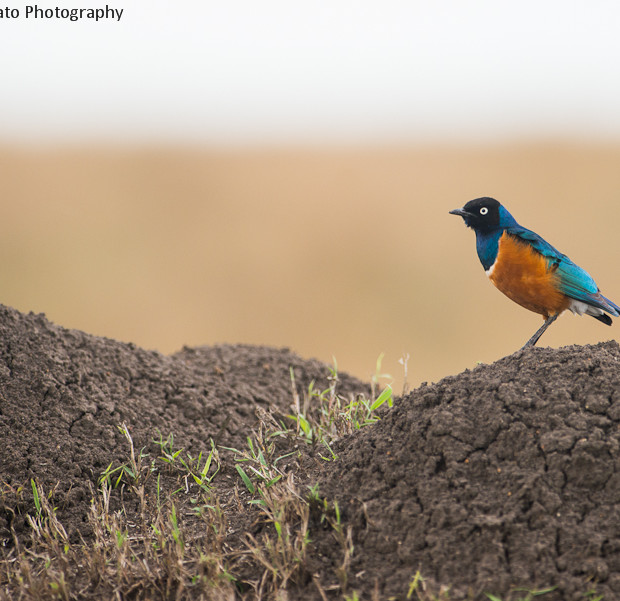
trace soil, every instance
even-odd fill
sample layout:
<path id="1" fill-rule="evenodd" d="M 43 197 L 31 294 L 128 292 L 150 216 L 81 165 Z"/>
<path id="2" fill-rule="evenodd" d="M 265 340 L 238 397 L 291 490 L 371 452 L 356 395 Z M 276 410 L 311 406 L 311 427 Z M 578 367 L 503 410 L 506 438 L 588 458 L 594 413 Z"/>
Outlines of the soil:
<path id="1" fill-rule="evenodd" d="M 485 599 L 487 590 L 508 599 L 512 587 L 541 588 L 558 587 L 543 599 L 577 601 L 592 587 L 607 600 L 620 598 L 620 346 L 614 341 L 591 346 L 554 349 L 534 348 L 420 388 L 397 400 L 379 422 L 340 440 L 334 447 L 339 459 L 325 463 L 309 456 L 299 461 L 297 477 L 309 484 L 319 481 L 321 497 L 338 501 L 345 530 L 350 529 L 354 551 L 347 570 L 348 586 L 363 598 L 405 599 L 410 582 L 419 569 L 430 591 L 450 584 L 450 600 Z M 51 324 L 46 318 L 0 306 L 0 485 L 16 488 L 34 478 L 48 490 L 54 487 L 59 517 L 72 536 L 89 540 L 87 514 L 94 485 L 109 463 L 126 461 L 128 442 L 118 426 L 126 423 L 137 448 L 152 446 L 154 439 L 174 433 L 176 446 L 207 449 L 211 438 L 219 445 L 240 447 L 258 422 L 257 409 L 288 414 L 292 401 L 290 367 L 301 391 L 315 379 L 319 388 L 329 386 L 329 367 L 319 361 L 302 359 L 286 349 L 233 345 L 184 349 L 170 356 Z M 338 598 L 325 583 L 338 582 L 335 570 L 343 564 L 342 548 L 335 544 L 333 530 L 313 524 L 307 569 L 320 577 L 327 598 Z M 24 515 L 33 508 L 21 498 L 5 495 L 0 505 L 0 543 L 6 549 L 29 530 Z M 345 397 L 368 392 L 369 385 L 340 373 L 337 391 Z M 313 578 L 307 578 L 289 597 L 303 599 L 321 598 Z M 239 524 L 231 523 L 231 530 L 248 528 L 248 516 L 239 512 Z M 220 486 L 238 487 L 231 477 Z"/>
<path id="2" fill-rule="evenodd" d="M 402 598 L 404 587 L 417 569 L 430 581 L 452 584 L 450 599 L 482 598 L 483 591 L 507 591 L 514 587 L 541 589 L 556 586 L 556 591 L 543 598 L 567 601 L 581 599 L 590 586 L 607 599 L 620 599 L 620 346 L 614 341 L 592 346 L 551 349 L 534 348 L 419 389 L 397 401 L 393 410 L 379 423 L 338 444 L 339 459 L 322 478 L 322 493 L 340 498 L 348 523 L 356 524 L 354 531 L 355 556 L 350 570 L 361 575 L 350 586 L 368 591 L 377 586 L 383 596 Z"/>
<path id="3" fill-rule="evenodd" d="M 219 445 L 242 448 L 257 420 L 257 410 L 270 408 L 281 413 L 290 413 L 292 397 L 290 368 L 294 372 L 297 389 L 303 390 L 315 379 L 318 386 L 328 387 L 329 367 L 319 361 L 302 359 L 288 350 L 245 345 L 186 348 L 170 357 L 132 345 L 63 328 L 51 323 L 41 314 L 24 314 L 0 304 L 0 483 L 17 486 L 35 479 L 47 490 L 54 488 L 61 519 L 66 527 L 87 537 L 84 516 L 90 502 L 92 486 L 110 463 L 120 464 L 128 460 L 128 442 L 118 426 L 126 424 L 137 448 L 152 446 L 154 440 L 173 434 L 176 448 L 208 450 L 210 437 Z M 9 538 L 8 523 L 19 532 L 25 521 L 6 508 L 0 508 L 0 540 Z M 368 391 L 368 386 L 342 373 L 339 385 L 344 393 Z"/>

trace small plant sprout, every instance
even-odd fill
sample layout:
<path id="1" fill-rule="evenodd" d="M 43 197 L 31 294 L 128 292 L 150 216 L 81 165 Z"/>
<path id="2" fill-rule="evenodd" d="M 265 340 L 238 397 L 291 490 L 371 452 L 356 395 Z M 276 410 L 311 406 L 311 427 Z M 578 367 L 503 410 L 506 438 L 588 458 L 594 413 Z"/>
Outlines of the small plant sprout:
<path id="1" fill-rule="evenodd" d="M 255 495 L 256 489 L 253 483 L 247 474 L 240 465 L 236 465 L 235 467 L 241 478 L 246 487 L 250 493 L 250 494 Z"/>
<path id="2" fill-rule="evenodd" d="M 56 508 L 49 502 L 53 495 L 53 491 L 46 495 L 42 485 L 31 479 L 31 485 L 36 516 L 27 515 L 26 519 L 32 530 L 33 540 L 42 539 L 59 553 L 66 554 L 69 543 L 69 538 L 63 526 L 56 516 Z"/>
<path id="3" fill-rule="evenodd" d="M 182 454 L 184 448 L 174 449 L 174 437 L 172 433 L 164 440 L 161 431 L 158 430 L 159 439 L 153 439 L 153 442 L 158 445 L 162 453 L 158 458 L 172 469 L 177 469 L 182 473 L 186 481 L 191 478 L 196 484 L 207 491 L 214 478 L 219 472 L 221 468 L 221 464 L 218 451 L 213 439 L 210 440 L 211 449 L 204 459 L 202 450 L 197 457 L 192 456 L 189 452 Z"/>
<path id="4" fill-rule="evenodd" d="M 158 428 L 157 432 L 159 436 L 159 440 L 153 438 L 153 442 L 159 446 L 161 450 L 160 460 L 170 465 L 174 465 L 178 457 L 184 449 L 180 447 L 178 450 L 174 450 L 174 437 L 173 432 L 169 434 L 165 441 L 161 432 Z"/>
<path id="5" fill-rule="evenodd" d="M 138 479 L 141 471 L 140 466 L 136 457 L 133 440 L 126 424 L 124 423 L 118 427 L 120 432 L 123 434 L 129 443 L 130 447 L 130 464 L 128 470 L 127 470 L 134 480 Z M 142 451 L 139 456 L 139 459 L 142 459 Z"/>
<path id="6" fill-rule="evenodd" d="M 227 447 L 221 447 L 232 452 L 236 463 L 235 467 L 245 486 L 253 496 L 259 491 L 258 485 L 264 488 L 269 488 L 282 479 L 284 474 L 278 466 L 279 462 L 295 454 L 295 450 L 278 456 L 273 437 L 285 434 L 280 430 L 273 432 L 265 433 L 265 424 L 275 423 L 268 419 L 268 415 L 264 413 L 256 431 L 246 438 L 247 448 L 243 450 Z M 261 504 L 261 499 L 250 502 Z"/>
<path id="7" fill-rule="evenodd" d="M 203 455 L 202 450 L 195 459 L 191 454 L 187 453 L 187 458 L 179 458 L 180 462 L 187 472 L 198 485 L 207 489 L 217 474 L 220 470 L 219 455 L 214 443 L 211 439 L 211 450 L 207 455 L 203 463 Z M 210 474 L 212 465 L 215 465 L 215 470 Z"/>
<path id="8" fill-rule="evenodd" d="M 449 587 L 441 586 L 438 591 L 434 592 L 431 591 L 422 575 L 419 569 L 414 575 L 409 585 L 406 597 L 407 600 L 422 601 L 450 601 Z"/>
<path id="9" fill-rule="evenodd" d="M 286 416 L 295 423 L 295 434 L 314 447 L 318 445 L 325 447 L 330 454 L 321 457 L 325 460 L 333 460 L 337 457 L 330 446 L 334 441 L 361 428 L 380 420 L 377 411 L 385 402 L 391 407 L 393 403 L 392 387 L 386 386 L 378 396 L 372 395 L 371 399 L 361 393 L 354 398 L 346 399 L 337 393 L 338 374 L 336 364 L 330 371 L 328 388 L 322 390 L 317 389 L 314 380 L 310 383 L 302 398 L 297 390 L 294 373 L 291 369 L 291 381 L 293 392 L 293 413 Z M 378 383 L 379 379 L 389 377 L 383 374 L 377 374 L 374 381 Z M 381 356 L 376 367 L 380 370 Z"/>
<path id="10" fill-rule="evenodd" d="M 408 364 L 410 357 L 409 353 L 405 352 L 401 358 L 397 362 L 403 366 L 403 382 L 402 397 L 406 396 L 409 391 L 408 376 Z"/>
<path id="11" fill-rule="evenodd" d="M 517 593 L 525 593 L 524 596 L 520 596 L 514 599 L 514 601 L 531 601 L 536 598 L 545 595 L 554 591 L 557 589 L 557 585 L 549 588 L 535 590 L 526 588 L 516 588 L 512 589 L 512 592 Z M 490 601 L 503 601 L 501 597 L 488 593 L 484 593 Z"/>
<path id="12" fill-rule="evenodd" d="M 413 596 L 413 593 L 417 590 L 422 580 L 421 574 L 418 569 L 413 577 L 408 590 L 406 598 L 410 600 Z"/>
<path id="13" fill-rule="evenodd" d="M 31 479 L 31 485 L 33 493 L 33 498 L 37 514 L 37 517 L 41 517 L 42 511 L 40 497 L 38 488 L 36 483 L 34 479 Z"/>
<path id="14" fill-rule="evenodd" d="M 376 396 L 377 390 L 381 385 L 381 381 L 385 381 L 391 383 L 392 377 L 390 374 L 382 372 L 382 362 L 385 354 L 381 352 L 376 361 L 375 371 L 371 378 L 372 398 L 374 399 Z"/>
<path id="15" fill-rule="evenodd" d="M 99 477 L 99 483 L 117 488 L 124 478 L 128 484 L 136 484 L 142 479 L 146 478 L 149 473 L 153 471 L 153 466 L 148 466 L 144 464 L 144 459 L 148 458 L 148 454 L 144 452 L 144 446 L 137 455 L 132 437 L 126 424 L 124 423 L 117 427 L 120 433 L 125 437 L 129 444 L 130 450 L 130 460 L 114 468 L 112 467 L 115 462 L 111 462 Z"/>

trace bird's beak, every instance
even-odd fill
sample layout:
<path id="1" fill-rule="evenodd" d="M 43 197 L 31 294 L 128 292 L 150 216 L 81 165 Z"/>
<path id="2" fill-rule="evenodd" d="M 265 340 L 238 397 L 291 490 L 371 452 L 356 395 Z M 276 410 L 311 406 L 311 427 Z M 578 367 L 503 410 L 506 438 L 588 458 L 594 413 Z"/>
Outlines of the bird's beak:
<path id="1" fill-rule="evenodd" d="M 450 215 L 451 214 L 457 215 L 462 217 L 469 216 L 469 212 L 468 214 L 464 209 L 460 208 L 461 209 L 457 209 L 449 211 Z"/>

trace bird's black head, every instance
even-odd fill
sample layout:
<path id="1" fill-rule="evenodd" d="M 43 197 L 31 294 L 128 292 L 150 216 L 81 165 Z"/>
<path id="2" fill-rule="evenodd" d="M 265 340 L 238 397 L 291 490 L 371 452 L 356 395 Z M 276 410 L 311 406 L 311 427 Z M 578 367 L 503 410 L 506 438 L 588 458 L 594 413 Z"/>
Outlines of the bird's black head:
<path id="1" fill-rule="evenodd" d="M 450 211 L 450 213 L 461 216 L 464 220 L 466 225 L 475 230 L 488 231 L 502 226 L 502 205 L 496 200 L 489 197 L 482 197 L 470 201 L 465 204 L 463 208 Z"/>

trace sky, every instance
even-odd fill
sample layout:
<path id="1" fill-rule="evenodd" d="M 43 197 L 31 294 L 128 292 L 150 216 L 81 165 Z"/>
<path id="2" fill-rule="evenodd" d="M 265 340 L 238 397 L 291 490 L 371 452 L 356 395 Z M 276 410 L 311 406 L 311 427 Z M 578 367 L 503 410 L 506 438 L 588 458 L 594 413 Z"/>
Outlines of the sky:
<path id="1" fill-rule="evenodd" d="M 589 137 L 613 139 L 620 137 L 620 2 L 538 0 L 515 3 L 479 0 L 434 2 L 411 0 L 319 0 L 311 3 L 294 0 L 134 0 L 106 5 L 124 11 L 120 20 L 26 19 L 26 4 L 7 0 L 6 8 L 20 11 L 18 18 L 0 18 L 0 51 L 2 55 L 2 85 L 0 89 L 0 142 L 97 140 L 106 142 L 165 141 L 216 144 L 445 140 L 473 141 L 511 137 Z M 36 4 L 40 9 L 106 7 L 105 2 L 77 1 Z"/>

